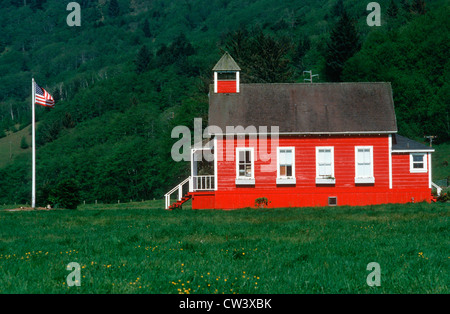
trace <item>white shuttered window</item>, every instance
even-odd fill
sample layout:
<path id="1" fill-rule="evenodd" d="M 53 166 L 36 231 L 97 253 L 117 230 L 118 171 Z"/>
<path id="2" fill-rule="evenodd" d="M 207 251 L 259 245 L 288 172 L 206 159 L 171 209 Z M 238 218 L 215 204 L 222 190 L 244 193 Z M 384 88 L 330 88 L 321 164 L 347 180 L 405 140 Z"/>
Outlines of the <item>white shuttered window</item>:
<path id="1" fill-rule="evenodd" d="M 356 146 L 355 149 L 355 183 L 374 183 L 373 160 L 373 146 Z"/>

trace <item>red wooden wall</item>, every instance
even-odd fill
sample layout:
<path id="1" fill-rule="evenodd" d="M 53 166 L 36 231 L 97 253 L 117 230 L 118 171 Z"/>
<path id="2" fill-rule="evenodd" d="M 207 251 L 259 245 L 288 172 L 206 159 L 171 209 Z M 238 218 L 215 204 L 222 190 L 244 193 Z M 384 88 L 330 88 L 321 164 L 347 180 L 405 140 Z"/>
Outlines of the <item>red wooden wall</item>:
<path id="1" fill-rule="evenodd" d="M 424 173 L 410 173 L 410 157 L 409 153 L 393 153 L 392 156 L 393 180 L 393 186 L 396 187 L 408 188 L 427 187 L 429 186 L 429 176 L 428 171 Z"/>
<path id="2" fill-rule="evenodd" d="M 276 146 L 281 147 L 295 147 L 295 166 L 296 188 L 315 188 L 316 168 L 316 146 L 334 146 L 334 152 L 335 172 L 336 182 L 335 187 L 355 187 L 355 146 L 373 146 L 374 160 L 374 170 L 375 182 L 374 186 L 379 187 L 389 187 L 389 171 L 388 148 L 388 136 L 361 137 L 334 137 L 324 136 L 322 137 L 285 137 L 279 139 L 279 143 L 274 147 L 275 151 L 272 155 L 272 163 L 269 161 L 261 161 L 256 154 L 258 150 L 255 143 L 250 144 L 249 138 L 245 140 L 245 146 L 250 147 L 255 147 L 255 176 L 256 180 L 254 189 L 261 189 L 268 188 L 273 189 L 277 187 L 276 182 Z M 235 179 L 236 177 L 236 163 L 234 158 L 238 140 L 233 140 L 233 145 L 224 144 L 224 140 L 218 140 L 218 155 L 226 148 L 226 158 L 221 158 L 226 160 L 220 161 L 220 156 L 218 156 L 218 184 L 219 190 L 223 191 L 236 189 Z M 262 172 L 262 165 L 270 165 L 272 172 Z M 269 138 L 266 151 L 270 153 L 271 144 Z"/>
<path id="3" fill-rule="evenodd" d="M 237 91 L 237 85 L 235 80 L 218 80 L 217 83 L 217 92 L 220 93 L 236 93 Z"/>
<path id="4" fill-rule="evenodd" d="M 390 203 L 404 203 L 414 201 L 429 201 L 431 192 L 428 186 L 428 173 L 409 173 L 409 154 L 392 154 L 392 190 L 389 186 L 389 140 L 388 135 L 376 135 L 374 136 L 311 136 L 301 137 L 287 136 L 281 137 L 276 145 L 269 161 L 262 161 L 258 152 L 258 145 L 256 140 L 217 139 L 217 162 L 218 188 L 213 195 L 194 197 L 193 208 L 209 208 L 226 209 L 254 207 L 255 198 L 266 197 L 270 202 L 269 207 L 283 207 L 328 206 L 328 197 L 336 196 L 338 205 L 364 205 Z M 255 186 L 236 185 L 236 165 L 235 156 L 239 141 L 239 146 L 254 147 L 255 163 L 254 175 L 255 181 Z M 276 147 L 295 147 L 295 169 L 296 185 L 276 185 L 277 176 Z M 316 146 L 334 146 L 334 172 L 336 180 L 335 184 L 329 185 L 316 184 Z M 355 184 L 355 146 L 373 146 L 373 167 L 375 183 L 371 184 Z M 267 153 L 271 154 L 271 142 L 268 138 L 267 143 Z"/>

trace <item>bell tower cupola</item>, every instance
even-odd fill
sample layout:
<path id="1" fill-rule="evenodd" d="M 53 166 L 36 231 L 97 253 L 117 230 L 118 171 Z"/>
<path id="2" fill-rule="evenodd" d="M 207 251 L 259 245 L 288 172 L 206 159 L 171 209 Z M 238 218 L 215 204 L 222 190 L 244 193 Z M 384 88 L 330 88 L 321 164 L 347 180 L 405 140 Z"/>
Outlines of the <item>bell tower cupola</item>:
<path id="1" fill-rule="evenodd" d="M 240 77 L 240 68 L 227 51 L 225 53 L 215 66 L 213 69 L 214 75 L 214 93 L 239 93 Z"/>

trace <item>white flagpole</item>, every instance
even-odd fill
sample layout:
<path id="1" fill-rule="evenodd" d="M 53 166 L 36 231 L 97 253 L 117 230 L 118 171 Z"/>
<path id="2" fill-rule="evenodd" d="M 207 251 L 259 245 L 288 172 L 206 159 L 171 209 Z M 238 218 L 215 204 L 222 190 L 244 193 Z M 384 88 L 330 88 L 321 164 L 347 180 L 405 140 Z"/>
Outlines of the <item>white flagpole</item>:
<path id="1" fill-rule="evenodd" d="M 36 149 L 35 140 L 35 85 L 34 78 L 32 78 L 32 196 L 31 205 L 33 209 L 35 208 L 36 196 L 36 181 L 35 170 L 36 154 L 35 147 Z"/>

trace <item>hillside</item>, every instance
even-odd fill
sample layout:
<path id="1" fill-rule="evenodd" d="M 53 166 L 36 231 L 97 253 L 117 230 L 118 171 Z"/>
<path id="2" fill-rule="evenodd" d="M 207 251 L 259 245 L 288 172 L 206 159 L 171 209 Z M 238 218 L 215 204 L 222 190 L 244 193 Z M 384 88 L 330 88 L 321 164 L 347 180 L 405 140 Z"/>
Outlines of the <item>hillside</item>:
<path id="1" fill-rule="evenodd" d="M 17 156 L 25 154 L 31 154 L 31 125 L 23 129 L 15 132 L 10 131 L 8 135 L 0 139 L 0 168 L 5 166 L 10 163 L 14 161 Z M 24 140 L 24 145 L 22 144 Z"/>
<path id="2" fill-rule="evenodd" d="M 342 64 L 342 81 L 391 81 L 393 86 L 400 133 L 422 141 L 424 134 L 439 135 L 436 144 L 449 142 L 449 110 L 449 39 L 448 18 L 450 9 L 444 0 L 426 1 L 426 11 L 421 10 L 420 1 L 378 1 L 384 10 L 391 9 L 389 14 L 382 14 L 382 27 L 367 27 L 366 3 L 358 1 L 324 0 L 283 1 L 259 0 L 164 1 L 122 0 L 81 0 L 81 27 L 67 26 L 67 3 L 55 0 L 1 0 L 0 30 L 3 35 L 0 39 L 0 135 L 0 203 L 28 202 L 30 197 L 30 154 L 20 148 L 11 159 L 6 143 L 17 149 L 24 134 L 12 132 L 18 129 L 27 130 L 31 120 L 31 78 L 51 93 L 57 102 L 54 110 L 37 107 L 37 118 L 40 122 L 37 132 L 37 191 L 46 191 L 68 176 L 77 180 L 82 199 L 109 202 L 117 200 L 160 198 L 171 187 L 187 176 L 189 164 L 172 162 L 169 151 L 176 140 L 171 138 L 171 131 L 177 124 L 193 128 L 193 117 L 202 117 L 204 125 L 207 120 L 208 86 L 212 78 L 211 70 L 225 49 L 229 50 L 241 66 L 248 82 L 263 81 L 303 82 L 303 70 L 312 70 L 320 75 L 319 81 L 328 81 L 329 45 L 333 40 L 332 34 L 345 8 L 358 34 L 360 46 L 351 58 Z M 282 70 L 278 73 L 258 73 L 258 65 L 268 63 Z M 45 203 L 47 195 L 38 194 L 38 202 Z M 264 55 L 264 51 L 274 51 L 273 55 Z"/>

